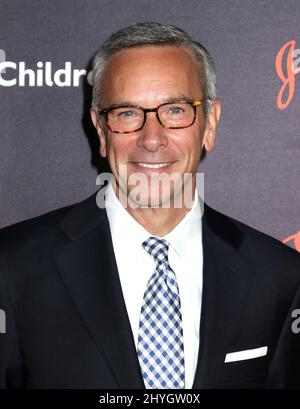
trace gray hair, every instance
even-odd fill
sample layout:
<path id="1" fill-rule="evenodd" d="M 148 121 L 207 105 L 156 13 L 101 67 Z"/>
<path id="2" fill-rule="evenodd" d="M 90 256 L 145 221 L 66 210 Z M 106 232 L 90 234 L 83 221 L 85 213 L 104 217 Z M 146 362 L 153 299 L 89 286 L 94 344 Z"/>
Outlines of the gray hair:
<path id="1" fill-rule="evenodd" d="M 204 106 L 204 111 L 206 116 L 211 106 L 210 100 L 216 99 L 216 88 L 215 69 L 213 59 L 203 45 L 198 42 L 193 40 L 185 31 L 173 25 L 165 25 L 155 22 L 142 22 L 126 27 L 112 34 L 103 44 L 93 59 L 92 79 L 93 83 L 93 93 L 92 106 L 96 107 L 100 106 L 102 78 L 106 65 L 111 57 L 120 50 L 142 46 L 173 46 L 182 47 L 191 51 L 200 65 L 200 82 L 204 97 L 209 99 Z"/>

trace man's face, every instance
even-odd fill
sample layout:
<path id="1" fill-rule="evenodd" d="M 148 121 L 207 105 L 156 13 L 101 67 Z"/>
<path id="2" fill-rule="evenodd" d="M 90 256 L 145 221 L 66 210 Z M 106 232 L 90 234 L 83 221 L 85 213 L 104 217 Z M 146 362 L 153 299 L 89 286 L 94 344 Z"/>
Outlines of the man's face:
<path id="1" fill-rule="evenodd" d="M 179 129 L 167 129 L 161 126 L 156 117 L 155 112 L 148 113 L 144 126 L 140 131 L 124 134 L 114 133 L 99 123 L 95 109 L 91 111 L 92 119 L 100 139 L 100 152 L 102 157 L 107 157 L 111 170 L 118 185 L 124 184 L 134 173 L 139 172 L 150 182 L 154 174 L 166 173 L 170 175 L 176 173 L 182 176 L 186 173 L 192 174 L 194 188 L 197 169 L 203 146 L 209 151 L 213 147 L 216 127 L 219 117 L 219 103 L 217 102 L 211 110 L 206 120 L 202 106 L 196 108 L 196 119 L 193 125 L 187 128 Z M 167 101 L 184 99 L 197 100 L 202 99 L 203 95 L 199 82 L 199 68 L 193 55 L 187 50 L 177 47 L 151 47 L 147 46 L 120 51 L 112 57 L 106 67 L 103 77 L 101 106 L 106 108 L 115 105 L 138 105 L 145 108 L 153 108 Z M 154 192 L 149 182 L 144 199 L 145 205 L 156 203 L 160 204 L 167 199 L 166 195 L 172 197 L 178 186 L 172 184 L 170 192 Z M 125 178 L 120 172 L 121 164 L 127 171 Z M 161 168 L 148 167 L 155 164 L 167 164 Z M 127 194 L 134 188 L 129 185 Z"/>

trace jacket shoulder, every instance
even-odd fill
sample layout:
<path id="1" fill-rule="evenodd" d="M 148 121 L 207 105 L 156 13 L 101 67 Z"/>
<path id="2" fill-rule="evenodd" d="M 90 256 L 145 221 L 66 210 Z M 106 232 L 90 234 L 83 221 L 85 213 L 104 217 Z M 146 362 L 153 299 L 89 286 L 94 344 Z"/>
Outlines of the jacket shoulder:
<path id="1" fill-rule="evenodd" d="M 30 237 L 37 237 L 41 236 L 46 233 L 53 233 L 58 226 L 61 221 L 65 216 L 68 212 L 75 204 L 71 204 L 48 212 L 40 215 L 5 227 L 0 229 L 0 247 L 2 251 L 12 246 L 14 247 L 24 241 L 30 240 Z"/>
<path id="2" fill-rule="evenodd" d="M 62 227 L 62 225 L 65 219 L 67 220 L 70 214 L 76 214 L 76 217 L 73 217 L 73 224 L 79 218 L 84 219 L 89 214 L 92 202 L 94 203 L 95 192 L 89 197 L 81 201 L 70 204 L 29 219 L 5 227 L 0 230 L 0 255 L 7 254 L 14 252 L 18 249 L 30 250 L 30 247 L 36 251 L 39 247 L 47 247 L 61 242 L 69 241 L 68 236 Z"/>
<path id="3" fill-rule="evenodd" d="M 274 266 L 274 267 L 283 265 L 288 269 L 298 269 L 300 276 L 300 254 L 294 249 L 283 243 L 279 240 L 255 228 L 250 226 L 245 223 L 209 206 L 205 203 L 206 222 L 212 230 L 226 241 L 239 248 L 243 256 L 262 265 L 265 263 L 266 267 Z"/>

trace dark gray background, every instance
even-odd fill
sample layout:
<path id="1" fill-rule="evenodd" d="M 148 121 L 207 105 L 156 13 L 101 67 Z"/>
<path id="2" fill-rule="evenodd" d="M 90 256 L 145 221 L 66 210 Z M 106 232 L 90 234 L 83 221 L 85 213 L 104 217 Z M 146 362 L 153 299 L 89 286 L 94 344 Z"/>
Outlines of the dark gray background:
<path id="1" fill-rule="evenodd" d="M 94 53 L 107 36 L 121 27 L 140 21 L 152 20 L 179 25 L 209 49 L 216 61 L 218 94 L 222 101 L 222 114 L 216 147 L 204 160 L 200 169 L 205 172 L 205 200 L 213 207 L 281 240 L 300 230 L 300 140 L 299 135 L 300 89 L 300 76 L 295 78 L 296 84 L 294 97 L 287 109 L 279 111 L 276 101 L 281 84 L 275 70 L 275 58 L 280 48 L 290 39 L 300 43 L 300 2 L 277 0 L 262 1 L 220 0 L 97 0 L 32 1 L 0 0 L 0 49 L 6 51 L 6 61 L 25 61 L 27 67 L 35 69 L 38 61 L 51 61 L 54 70 L 61 69 L 66 61 L 71 61 L 73 68 L 87 68 Z M 83 199 L 97 190 L 96 175 L 102 165 L 97 163 L 97 138 L 87 117 L 90 87 L 83 76 L 80 87 L 0 87 L 0 226 L 5 226 Z M 13 70 L 5 74 L 8 79 Z"/>

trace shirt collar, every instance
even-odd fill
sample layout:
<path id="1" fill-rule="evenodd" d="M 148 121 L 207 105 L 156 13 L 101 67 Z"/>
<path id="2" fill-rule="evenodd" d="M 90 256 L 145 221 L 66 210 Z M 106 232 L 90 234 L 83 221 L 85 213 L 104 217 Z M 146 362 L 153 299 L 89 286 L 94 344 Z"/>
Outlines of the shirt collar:
<path id="1" fill-rule="evenodd" d="M 192 207 L 180 222 L 166 235 L 164 237 L 170 244 L 175 251 L 179 256 L 183 256 L 188 253 L 189 241 L 187 238 L 191 239 L 195 239 L 197 235 L 201 234 L 201 211 L 199 198 L 197 188 L 196 186 L 195 192 L 195 196 Z"/>
<path id="2" fill-rule="evenodd" d="M 138 243 L 140 244 L 150 236 L 150 233 L 140 224 L 136 221 L 124 207 L 119 200 L 116 195 L 111 182 L 110 182 L 107 187 L 105 194 L 105 204 L 107 215 L 109 222 L 112 235 L 118 242 L 128 246 L 132 243 L 135 247 Z M 127 239 L 130 237 L 130 240 Z"/>

